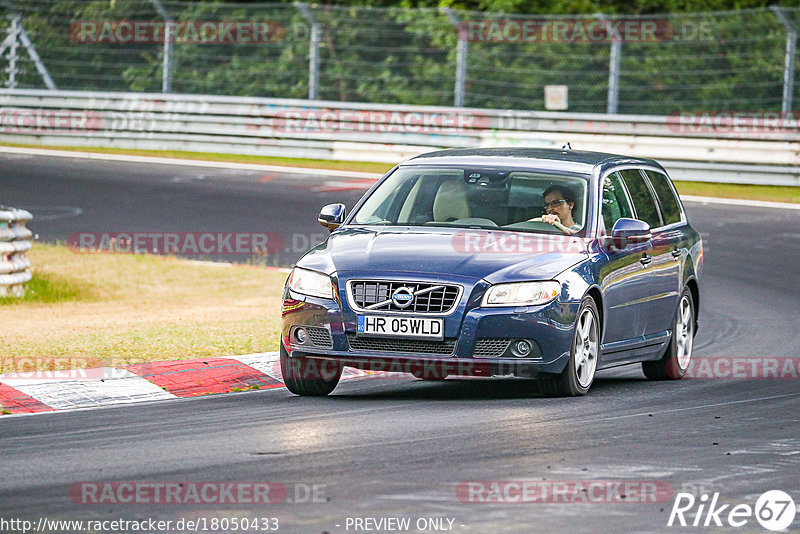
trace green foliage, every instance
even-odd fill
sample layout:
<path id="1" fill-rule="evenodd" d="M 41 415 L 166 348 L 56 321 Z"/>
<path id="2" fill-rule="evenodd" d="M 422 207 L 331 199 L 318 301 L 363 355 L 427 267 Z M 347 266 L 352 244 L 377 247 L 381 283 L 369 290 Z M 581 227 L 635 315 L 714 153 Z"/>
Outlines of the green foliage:
<path id="1" fill-rule="evenodd" d="M 52 303 L 72 301 L 87 297 L 90 291 L 88 287 L 81 286 L 73 282 L 68 282 L 56 277 L 51 276 L 34 272 L 32 279 L 25 286 L 25 295 L 22 297 L 0 297 L 0 306 L 27 302 Z"/>
<path id="2" fill-rule="evenodd" d="M 762 8 L 774 5 L 782 5 L 788 7 L 796 6 L 796 0 L 607 0 L 562 0 L 558 1 L 546 0 L 329 0 L 322 3 L 329 5 L 352 6 L 435 8 L 440 7 L 450 7 L 455 9 L 507 13 L 530 14 L 591 14 L 600 13 L 637 15 L 642 14 L 685 13 Z"/>
<path id="3" fill-rule="evenodd" d="M 453 105 L 459 33 L 438 7 L 481 10 L 457 12 L 463 22 L 509 21 L 509 13 L 525 14 L 525 20 L 539 21 L 557 14 L 572 21 L 593 21 L 599 12 L 621 16 L 644 15 L 673 31 L 668 37 L 652 42 L 625 41 L 621 46 L 619 113 L 662 114 L 706 110 L 778 111 L 781 107 L 786 31 L 773 11 L 764 7 L 774 2 L 757 0 L 566 0 L 554 3 L 543 0 L 403 0 L 401 8 L 387 0 L 369 0 L 358 5 L 343 1 L 311 6 L 315 21 L 321 25 L 318 98 L 323 100 L 407 104 Z M 172 92 L 305 99 L 309 90 L 309 21 L 292 3 L 164 2 L 173 21 L 258 21 L 277 29 L 269 43 L 204 43 L 176 42 L 171 45 Z M 76 29 L 84 21 L 163 21 L 149 0 L 39 0 L 28 4 L 17 2 L 25 28 L 60 89 L 161 92 L 165 48 L 161 42 L 97 43 L 76 41 Z M 543 110 L 545 85 L 568 85 L 570 112 L 606 112 L 611 44 L 605 41 L 576 40 L 478 41 L 468 42 L 465 101 L 467 107 Z M 21 55 L 19 87 L 42 88 L 42 82 L 31 61 Z M 800 23 L 800 7 L 786 12 Z M 724 12 L 697 14 L 696 10 L 732 10 Z M 800 90 L 795 90 L 795 110 L 800 104 Z M 797 68 L 795 86 L 800 88 L 800 72 Z M 0 17 L 0 25 L 8 25 L 7 17 Z"/>

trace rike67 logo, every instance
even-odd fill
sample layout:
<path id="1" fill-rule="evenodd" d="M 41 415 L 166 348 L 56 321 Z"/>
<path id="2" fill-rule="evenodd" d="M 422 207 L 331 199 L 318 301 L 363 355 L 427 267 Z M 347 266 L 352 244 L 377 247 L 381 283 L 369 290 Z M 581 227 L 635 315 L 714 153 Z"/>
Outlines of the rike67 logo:
<path id="1" fill-rule="evenodd" d="M 796 513 L 796 506 L 791 496 L 785 492 L 778 490 L 769 490 L 757 498 L 754 507 L 746 503 L 733 504 L 720 502 L 720 492 L 716 492 L 711 496 L 704 494 L 697 498 L 692 493 L 677 493 L 668 521 L 667 526 L 696 527 L 721 527 L 725 526 L 738 528 L 753 524 L 751 520 L 755 519 L 762 527 L 771 531 L 781 531 L 786 529 L 793 523 Z"/>

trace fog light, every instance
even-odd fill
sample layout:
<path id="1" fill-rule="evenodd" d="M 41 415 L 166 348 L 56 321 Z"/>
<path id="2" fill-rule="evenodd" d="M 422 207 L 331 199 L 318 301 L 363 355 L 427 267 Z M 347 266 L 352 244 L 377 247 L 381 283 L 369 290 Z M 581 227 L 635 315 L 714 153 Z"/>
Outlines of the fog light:
<path id="1" fill-rule="evenodd" d="M 527 357 L 531 353 L 532 347 L 530 342 L 526 340 L 517 340 L 512 342 L 511 349 L 512 354 L 517 357 Z"/>
<path id="2" fill-rule="evenodd" d="M 306 330 L 302 328 L 298 328 L 295 330 L 295 334 L 294 336 L 297 342 L 301 344 L 303 344 L 306 342 L 307 336 Z"/>

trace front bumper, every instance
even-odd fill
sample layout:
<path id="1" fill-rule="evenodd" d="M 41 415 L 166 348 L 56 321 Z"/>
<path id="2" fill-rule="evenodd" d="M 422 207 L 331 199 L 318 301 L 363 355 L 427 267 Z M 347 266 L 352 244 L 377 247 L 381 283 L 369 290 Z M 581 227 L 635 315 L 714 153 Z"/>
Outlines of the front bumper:
<path id="1" fill-rule="evenodd" d="M 281 343 L 289 357 L 299 356 L 337 361 L 344 365 L 368 370 L 443 375 L 484 376 L 513 375 L 523 377 L 534 377 L 541 373 L 561 373 L 567 364 L 579 303 L 562 303 L 557 300 L 543 306 L 510 308 L 481 308 L 474 304 L 477 299 L 469 298 L 474 307 L 460 306 L 458 312 L 445 317 L 444 342 L 408 341 L 389 338 L 374 338 L 356 337 L 356 313 L 349 310 L 346 302 L 296 295 L 287 289 L 283 300 Z M 509 349 L 487 357 L 479 357 L 486 352 L 475 348 L 498 343 L 521 339 L 532 341 L 535 348 L 528 357 L 514 357 Z M 301 344 L 294 335 L 296 326 L 302 326 L 313 333 Z"/>

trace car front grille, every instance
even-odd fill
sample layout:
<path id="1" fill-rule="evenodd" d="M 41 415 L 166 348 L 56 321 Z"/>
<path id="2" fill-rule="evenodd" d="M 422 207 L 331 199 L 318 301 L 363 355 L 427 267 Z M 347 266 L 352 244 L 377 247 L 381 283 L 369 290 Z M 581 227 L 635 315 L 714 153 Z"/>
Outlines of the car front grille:
<path id="1" fill-rule="evenodd" d="M 461 287 L 457 285 L 441 284 L 426 282 L 393 281 L 363 281 L 358 280 L 349 282 L 349 295 L 351 307 L 359 311 L 381 311 L 402 312 L 422 314 L 449 314 L 457 306 L 461 291 Z M 413 303 L 405 308 L 398 306 L 392 300 L 392 295 L 398 288 L 409 288 L 414 295 Z"/>
<path id="2" fill-rule="evenodd" d="M 476 342 L 474 347 L 473 356 L 478 357 L 501 357 L 506 351 L 510 343 L 511 339 L 493 338 L 479 338 Z"/>
<path id="3" fill-rule="evenodd" d="M 447 338 L 442 341 L 432 341 L 428 340 L 368 337 L 360 337 L 353 334 L 346 334 L 351 351 L 366 351 L 389 352 L 427 354 L 452 355 L 454 351 L 456 342 L 455 338 Z"/>

